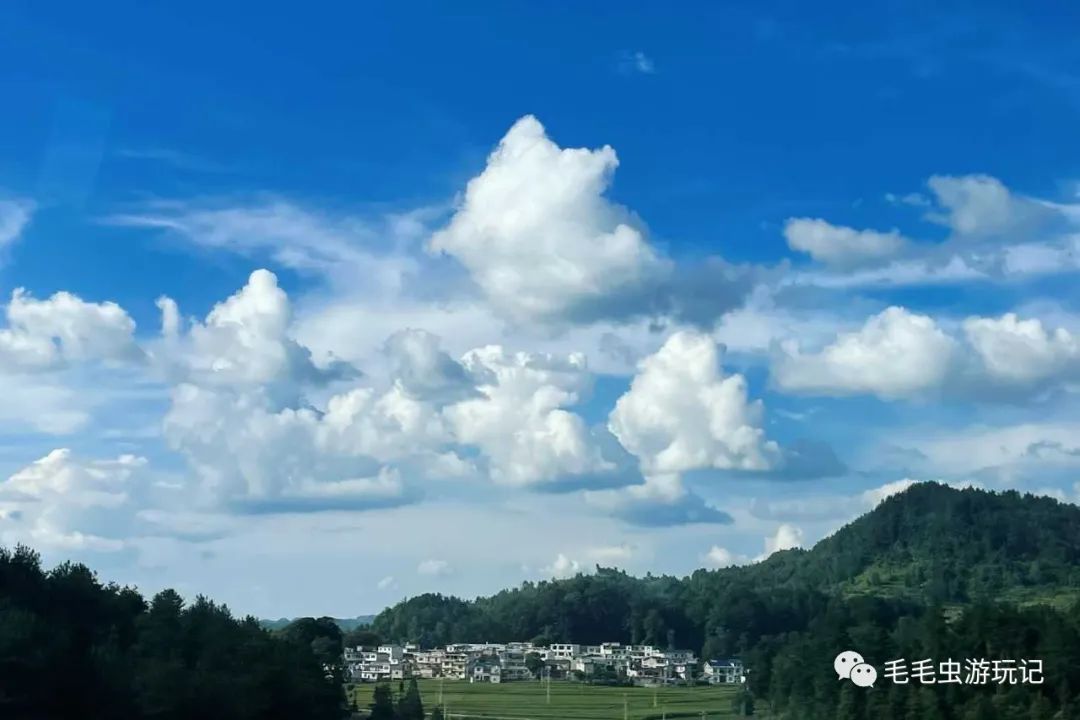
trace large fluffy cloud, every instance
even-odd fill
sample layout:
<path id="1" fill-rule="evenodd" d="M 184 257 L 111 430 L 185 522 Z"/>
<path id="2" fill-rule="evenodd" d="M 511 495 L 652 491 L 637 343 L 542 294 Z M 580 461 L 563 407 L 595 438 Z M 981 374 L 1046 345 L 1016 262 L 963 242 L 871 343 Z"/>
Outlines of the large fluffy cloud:
<path id="1" fill-rule="evenodd" d="M 212 309 L 203 322 L 195 321 L 186 333 L 181 329 L 175 304 L 162 299 L 164 337 L 157 350 L 158 358 L 176 380 L 171 406 L 164 423 L 166 441 L 187 457 L 199 480 L 199 497 L 206 502 L 230 502 L 257 510 L 387 506 L 406 502 L 412 495 L 399 473 L 403 468 L 420 475 L 427 466 L 434 472 L 457 472 L 454 456 L 443 457 L 440 447 L 449 437 L 436 407 L 410 394 L 413 376 L 384 388 L 354 387 L 330 396 L 321 410 L 308 402 L 307 391 L 330 381 L 354 378 L 355 369 L 337 361 L 316 365 L 309 351 L 290 336 L 290 301 L 271 273 L 262 270 L 254 272 L 244 288 Z"/>
<path id="2" fill-rule="evenodd" d="M 627 393 L 618 399 L 609 419 L 609 429 L 627 450 L 638 457 L 645 473 L 676 473 L 703 468 L 750 470 L 765 470 L 776 466 L 780 460 L 779 446 L 766 438 L 762 425 L 763 408 L 760 401 L 749 401 L 745 377 L 738 374 L 725 375 L 720 365 L 718 348 L 711 338 L 700 333 L 680 332 L 671 336 L 659 351 L 642 361 Z"/>
<path id="3" fill-rule="evenodd" d="M 997 318 L 969 318 L 963 325 L 964 334 L 990 377 L 1005 383 L 1027 385 L 1055 378 L 1073 380 L 1080 379 L 1080 339 L 1063 327 L 1048 331 L 1038 319 L 1022 320 L 1012 312 Z"/>
<path id="4" fill-rule="evenodd" d="M 121 307 L 111 302 L 91 303 L 67 292 L 58 292 L 43 300 L 36 299 L 23 289 L 15 289 L 5 309 L 6 325 L 0 329 L 0 393 L 5 400 L 0 406 L 0 427 L 20 433 L 30 430 L 50 434 L 69 434 L 85 426 L 95 405 L 107 401 L 100 383 L 108 375 L 126 387 L 130 384 L 132 367 L 140 365 L 145 356 L 134 339 L 135 323 Z"/>
<path id="5" fill-rule="evenodd" d="M 939 328 L 932 318 L 916 314 L 899 307 L 891 307 L 868 319 L 860 330 L 839 335 L 832 343 L 815 353 L 803 353 L 796 343 L 785 343 L 773 366 L 773 380 L 782 389 L 795 392 L 844 395 L 865 393 L 890 398 L 912 395 L 940 385 L 949 372 L 956 349 L 956 342 Z"/>
<path id="6" fill-rule="evenodd" d="M 355 385 L 356 371 L 340 362 L 316 365 L 307 349 L 291 337 L 289 300 L 268 271 L 257 271 L 242 290 L 213 308 L 204 321 L 194 321 L 186 332 L 174 303 L 162 300 L 164 337 L 155 352 L 176 382 L 164 427 L 166 440 L 187 458 L 199 479 L 200 498 L 207 502 L 226 502 L 257 510 L 312 509 L 335 506 L 380 507 L 413 500 L 424 479 L 473 476 L 473 462 L 464 458 L 473 453 L 495 483 L 563 490 L 631 484 L 641 480 L 625 453 L 607 433 L 587 428 L 582 418 L 570 410 L 588 392 L 591 380 L 582 354 L 564 356 L 506 351 L 497 345 L 475 349 L 456 361 L 440 348 L 436 336 L 414 329 L 393 334 L 384 346 L 385 376 Z M 341 381 L 322 403 L 312 403 L 312 391 L 330 381 Z"/>
<path id="7" fill-rule="evenodd" d="M 184 335 L 178 308 L 170 298 L 162 298 L 157 302 L 163 313 L 164 348 L 161 356 L 171 370 L 185 380 L 204 386 L 236 388 L 264 387 L 291 393 L 299 386 L 354 375 L 350 367 L 331 358 L 321 366 L 315 363 L 309 350 L 295 341 L 290 334 L 291 308 L 287 294 L 278 286 L 276 277 L 267 270 L 258 270 L 252 273 L 244 287 L 226 300 L 214 306 L 203 322 L 194 321 Z"/>
<path id="8" fill-rule="evenodd" d="M 188 383 L 177 387 L 164 425 L 167 442 L 186 456 L 199 480 L 200 500 L 207 503 L 226 502 L 254 510 L 385 507 L 408 501 L 410 494 L 393 462 L 415 459 L 419 462 L 436 462 L 437 454 L 428 455 L 431 437 L 439 434 L 439 424 L 418 405 L 392 389 L 381 396 L 365 387 L 331 398 L 325 413 L 309 407 L 276 409 L 259 393 L 226 393 Z"/>
<path id="9" fill-rule="evenodd" d="M 101 361 L 111 363 L 137 361 L 142 355 L 134 340 L 135 323 L 121 307 L 112 302 L 92 303 L 66 292 L 59 292 L 44 300 L 37 300 L 22 289 L 16 289 L 6 309 L 7 327 L 0 330 L 0 371 L 16 372 L 56 369 L 70 362 Z"/>
<path id="10" fill-rule="evenodd" d="M 577 404 L 591 384 L 584 357 L 578 353 L 562 357 L 544 354 L 510 353 L 499 346 L 488 346 L 467 353 L 462 364 L 475 377 L 488 377 L 478 385 L 480 397 L 465 400 L 447 408 L 445 414 L 458 441 L 478 447 L 490 461 L 491 476 L 497 482 L 510 485 L 579 486 L 630 484 L 637 476 L 618 461 L 617 453 L 607 453 L 601 434 L 589 431 L 582 417 L 564 408 Z"/>
<path id="11" fill-rule="evenodd" d="M 891 307 L 867 319 L 861 330 L 839 334 L 834 340 L 816 352 L 804 353 L 796 342 L 782 342 L 773 363 L 773 380 L 779 388 L 791 392 L 824 395 L 873 394 L 887 400 L 942 392 L 955 397 L 976 396 L 986 400 L 1056 387 L 1068 387 L 1080 377 L 1080 340 L 1065 328 L 1047 329 L 1039 319 L 1022 320 L 1012 313 L 997 317 L 971 317 L 965 320 L 959 337 L 946 332 L 933 318 L 898 307 Z"/>
<path id="12" fill-rule="evenodd" d="M 433 235 L 430 248 L 457 258 L 496 306 L 520 318 L 560 319 L 569 317 L 623 314 L 628 310 L 637 311 L 669 271 L 668 264 L 650 247 L 641 223 L 628 211 L 603 196 L 618 161 L 614 150 L 606 146 L 597 150 L 561 148 L 549 139 L 538 119 L 528 115 L 515 123 L 489 158 L 485 170 L 469 182 L 461 204 L 448 226 Z"/>
<path id="13" fill-rule="evenodd" d="M 136 485 L 146 480 L 141 475 L 145 460 L 128 454 L 108 461 L 83 460 L 67 449 L 58 449 L 25 467 L 0 484 L 0 538 L 5 543 L 25 542 L 51 549 L 70 551 L 84 550 L 111 551 L 122 549 L 132 526 L 135 506 L 132 495 L 146 490 Z"/>

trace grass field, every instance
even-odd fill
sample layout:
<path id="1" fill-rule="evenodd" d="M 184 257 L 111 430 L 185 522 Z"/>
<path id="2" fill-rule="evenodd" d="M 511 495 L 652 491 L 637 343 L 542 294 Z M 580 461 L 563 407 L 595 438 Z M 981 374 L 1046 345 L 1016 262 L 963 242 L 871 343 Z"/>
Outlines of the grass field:
<path id="1" fill-rule="evenodd" d="M 631 688 L 592 686 L 569 682 L 552 682 L 549 705 L 545 685 L 537 682 L 514 682 L 496 684 L 446 680 L 442 689 L 442 704 L 448 716 L 457 720 L 475 719 L 538 720 L 622 720 L 626 708 L 625 717 L 634 720 L 689 717 L 714 719 L 733 717 L 732 700 L 737 688 L 724 686 L 704 687 Z M 439 704 L 440 684 L 439 680 L 421 680 L 419 684 L 425 707 L 429 711 Z M 366 710 L 370 705 L 374 684 L 356 686 L 355 695 L 358 707 Z M 396 694 L 397 686 L 395 682 L 391 686 Z"/>

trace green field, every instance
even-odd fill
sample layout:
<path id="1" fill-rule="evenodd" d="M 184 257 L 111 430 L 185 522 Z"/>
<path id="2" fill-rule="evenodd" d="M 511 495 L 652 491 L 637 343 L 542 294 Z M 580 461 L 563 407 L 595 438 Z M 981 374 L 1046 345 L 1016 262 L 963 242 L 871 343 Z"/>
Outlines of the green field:
<path id="1" fill-rule="evenodd" d="M 513 720 L 620 720 L 624 717 L 634 720 L 687 717 L 712 719 L 733 717 L 732 701 L 737 688 L 728 686 L 702 687 L 632 688 L 593 686 L 569 682 L 552 682 L 549 704 L 545 685 L 537 682 L 515 682 L 496 684 L 446 680 L 442 688 L 442 704 L 448 716 L 458 720 L 487 718 Z M 426 711 L 439 704 L 440 680 L 421 680 L 419 684 Z M 358 708 L 366 710 L 370 705 L 374 684 L 362 684 L 354 690 Z M 390 686 L 397 692 L 397 682 Z"/>

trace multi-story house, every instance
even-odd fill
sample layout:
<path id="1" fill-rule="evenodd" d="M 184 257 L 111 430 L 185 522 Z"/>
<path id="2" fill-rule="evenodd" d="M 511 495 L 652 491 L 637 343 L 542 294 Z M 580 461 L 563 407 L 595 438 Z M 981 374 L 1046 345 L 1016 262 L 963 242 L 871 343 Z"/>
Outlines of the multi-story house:
<path id="1" fill-rule="evenodd" d="M 551 644 L 549 647 L 549 657 L 561 659 L 570 659 L 581 655 L 581 646 L 576 644 Z"/>
<path id="2" fill-rule="evenodd" d="M 498 683 L 502 682 L 502 668 L 497 658 L 490 656 L 483 656 L 472 661 L 469 668 L 469 681 L 472 683 Z"/>
<path id="3" fill-rule="evenodd" d="M 745 674 L 745 669 L 742 661 L 736 658 L 710 659 L 702 666 L 702 675 L 710 684 L 728 684 L 741 682 Z"/>

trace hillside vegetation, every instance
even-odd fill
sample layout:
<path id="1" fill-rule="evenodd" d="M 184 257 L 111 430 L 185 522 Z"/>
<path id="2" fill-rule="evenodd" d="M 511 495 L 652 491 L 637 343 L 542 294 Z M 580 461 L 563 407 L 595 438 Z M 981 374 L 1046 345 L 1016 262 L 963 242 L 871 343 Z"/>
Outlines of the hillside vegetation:
<path id="1" fill-rule="evenodd" d="M 432 644 L 481 640 L 595 643 L 610 640 L 692 648 L 703 657 L 742 655 L 751 663 L 753 692 L 779 717 L 828 720 L 870 717 L 876 720 L 1069 717 L 1080 689 L 1080 610 L 1074 600 L 1080 584 L 1080 508 L 1039 497 L 921 484 L 891 498 L 809 550 L 785 551 L 752 566 L 697 572 L 687 577 L 635 577 L 605 567 L 569 580 L 533 583 L 473 601 L 431 594 L 408 599 L 377 616 L 371 630 L 383 638 Z M 1045 685 L 990 688 L 959 686 L 898 687 L 854 694 L 848 684 L 838 684 L 831 658 L 852 646 L 880 665 L 892 658 L 1041 658 L 1046 666 Z"/>

